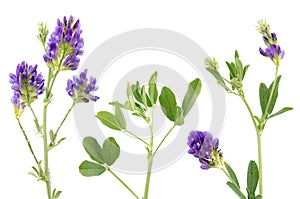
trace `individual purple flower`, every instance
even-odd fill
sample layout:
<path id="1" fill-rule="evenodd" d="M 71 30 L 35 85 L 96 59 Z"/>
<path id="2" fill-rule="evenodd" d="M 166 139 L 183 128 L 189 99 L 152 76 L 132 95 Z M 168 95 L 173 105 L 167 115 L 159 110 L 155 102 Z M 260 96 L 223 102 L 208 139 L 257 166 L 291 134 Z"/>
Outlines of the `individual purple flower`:
<path id="1" fill-rule="evenodd" d="M 80 28 L 80 21 L 78 20 L 74 23 L 74 19 L 71 15 L 68 20 L 65 16 L 62 21 L 59 18 L 57 21 L 57 25 L 54 32 L 50 36 L 49 40 L 47 44 L 48 46 L 46 52 L 43 57 L 45 61 L 52 68 L 56 67 L 60 67 L 55 70 L 77 70 L 80 60 L 79 56 L 83 55 L 83 50 L 84 42 L 81 36 L 82 31 Z"/>
<path id="2" fill-rule="evenodd" d="M 14 92 L 14 94 L 11 100 L 16 109 L 24 109 L 25 105 L 29 105 L 38 98 L 38 95 L 41 95 L 45 90 L 43 77 L 41 73 L 37 74 L 37 65 L 34 66 L 30 65 L 23 61 L 23 62 L 17 65 L 16 72 L 15 74 L 11 73 L 9 75 L 9 81 L 12 85 L 11 87 Z"/>
<path id="3" fill-rule="evenodd" d="M 75 103 L 85 102 L 85 103 L 89 102 L 89 100 L 96 102 L 99 98 L 98 96 L 95 96 L 90 93 L 98 89 L 98 86 L 96 86 L 96 79 L 93 77 L 91 75 L 88 82 L 87 73 L 87 69 L 84 70 L 84 71 L 80 73 L 79 77 L 77 76 L 73 76 L 73 80 L 69 79 L 67 82 L 67 85 L 66 90 L 68 93 L 73 99 Z"/>
<path id="4" fill-rule="evenodd" d="M 208 132 L 195 131 L 191 131 L 188 137 L 188 141 L 187 143 L 189 147 L 188 153 L 199 159 L 201 166 L 202 169 L 206 170 L 210 168 L 216 168 L 220 167 L 224 165 L 222 153 L 218 150 L 219 142 L 218 138 L 213 138 L 212 134 Z"/>
<path id="5" fill-rule="evenodd" d="M 16 117 L 20 117 L 23 112 L 25 107 L 25 103 L 20 101 L 22 100 L 20 99 L 21 95 L 19 91 L 14 91 L 14 94 L 12 98 L 11 97 L 11 101 L 14 107 L 14 112 L 16 116 Z"/>

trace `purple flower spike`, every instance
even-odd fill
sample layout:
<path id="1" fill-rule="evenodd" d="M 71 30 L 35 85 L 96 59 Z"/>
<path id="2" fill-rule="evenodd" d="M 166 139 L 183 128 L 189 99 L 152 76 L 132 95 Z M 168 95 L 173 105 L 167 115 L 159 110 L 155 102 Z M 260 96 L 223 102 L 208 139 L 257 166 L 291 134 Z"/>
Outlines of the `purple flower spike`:
<path id="1" fill-rule="evenodd" d="M 87 74 L 87 69 L 84 70 L 84 71 L 80 73 L 79 77 L 75 76 L 73 76 L 73 80 L 69 79 L 67 82 L 67 85 L 66 90 L 68 93 L 73 99 L 75 103 L 85 102 L 85 103 L 89 102 L 89 100 L 96 102 L 99 98 L 98 96 L 95 96 L 90 93 L 97 90 L 98 90 L 98 86 L 96 86 L 96 80 L 95 78 L 91 76 L 90 79 L 89 83 L 88 81 Z"/>
<path id="2" fill-rule="evenodd" d="M 45 62 L 51 67 L 58 67 L 54 65 L 60 62 L 62 58 L 63 64 L 58 70 L 77 70 L 80 60 L 79 55 L 80 57 L 83 53 L 84 42 L 81 36 L 82 31 L 80 28 L 80 22 L 78 19 L 74 24 L 74 19 L 71 15 L 68 20 L 65 16 L 61 22 L 59 18 L 57 21 L 57 25 L 54 32 L 51 35 L 47 44 L 48 46 L 46 53 L 43 57 Z"/>
<path id="3" fill-rule="evenodd" d="M 276 66 L 279 66 L 281 60 L 284 57 L 285 53 L 280 47 L 278 44 L 278 42 L 277 35 L 273 32 L 271 32 L 271 29 L 269 24 L 264 20 L 260 20 L 258 23 L 258 29 L 259 33 L 263 35 L 263 38 L 264 42 L 267 47 L 264 51 L 262 48 L 259 48 L 259 50 L 260 54 L 266 57 L 268 57 L 273 61 Z"/>
<path id="4" fill-rule="evenodd" d="M 210 168 L 214 168 L 224 165 L 223 161 L 222 154 L 219 149 L 218 151 L 219 142 L 218 138 L 213 138 L 212 134 L 208 132 L 195 131 L 191 131 L 189 136 L 188 137 L 188 141 L 187 143 L 190 148 L 187 152 L 200 160 L 201 166 L 202 169 L 206 170 Z"/>
<path id="5" fill-rule="evenodd" d="M 38 98 L 38 95 L 42 95 L 45 90 L 44 81 L 43 77 L 41 73 L 37 74 L 37 65 L 34 66 L 30 65 L 30 66 L 25 62 L 23 62 L 17 65 L 16 73 L 15 74 L 11 73 L 9 75 L 9 81 L 12 85 L 11 87 L 14 92 L 14 94 L 12 98 L 11 97 L 11 101 L 15 108 L 15 114 L 17 109 L 21 111 L 24 109 L 25 105 L 29 105 Z"/>

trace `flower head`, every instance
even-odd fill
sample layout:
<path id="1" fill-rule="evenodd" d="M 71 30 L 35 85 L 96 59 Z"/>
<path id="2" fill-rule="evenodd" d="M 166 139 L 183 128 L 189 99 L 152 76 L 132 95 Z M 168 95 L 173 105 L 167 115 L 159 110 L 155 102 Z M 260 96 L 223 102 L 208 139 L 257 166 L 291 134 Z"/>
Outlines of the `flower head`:
<path id="1" fill-rule="evenodd" d="M 96 85 L 96 80 L 95 78 L 91 76 L 89 80 L 91 81 L 88 81 L 87 74 L 87 69 L 84 70 L 84 71 L 80 73 L 79 77 L 75 76 L 73 76 L 73 80 L 69 79 L 67 82 L 67 85 L 66 90 L 76 103 L 85 102 L 85 103 L 89 102 L 89 100 L 96 102 L 99 98 L 98 96 L 95 96 L 91 94 L 92 91 L 96 91 L 98 88 Z"/>
<path id="2" fill-rule="evenodd" d="M 206 67 L 209 68 L 214 69 L 212 70 L 218 71 L 219 69 L 219 67 L 217 59 L 213 57 L 209 57 L 205 58 L 204 62 Z"/>
<path id="3" fill-rule="evenodd" d="M 271 44 L 273 45 L 270 45 L 267 49 L 266 47 L 265 51 L 261 48 L 259 48 L 259 51 L 261 55 L 268 57 L 277 65 L 279 65 L 281 59 L 283 59 L 285 52 L 282 50 L 281 49 L 279 45 Z"/>
<path id="4" fill-rule="evenodd" d="M 46 53 L 43 57 L 45 61 L 48 65 L 54 69 L 59 70 L 76 70 L 78 67 L 80 61 L 79 56 L 83 55 L 83 50 L 84 42 L 81 36 L 82 31 L 80 28 L 80 21 L 78 20 L 75 22 L 74 18 L 71 15 L 68 20 L 65 16 L 62 21 L 59 18 L 57 21 L 57 25 L 54 31 L 50 36 L 49 40 L 47 44 L 48 45 Z M 60 68 L 54 68 L 58 66 Z"/>
<path id="5" fill-rule="evenodd" d="M 263 41 L 267 47 L 264 51 L 262 48 L 259 48 L 259 51 L 261 55 L 268 57 L 273 61 L 276 66 L 279 66 L 281 59 L 283 59 L 285 53 L 278 44 L 278 42 L 277 35 L 273 32 L 271 32 L 271 29 L 269 24 L 264 20 L 260 20 L 258 23 L 258 27 L 257 28 L 259 32 L 259 33 L 263 35 Z"/>
<path id="6" fill-rule="evenodd" d="M 16 74 L 10 73 L 9 76 L 10 77 L 9 81 L 12 85 L 11 87 L 14 92 L 14 94 L 11 100 L 15 108 L 15 113 L 17 109 L 21 111 L 20 113 L 22 113 L 25 106 L 25 105 L 29 105 L 38 98 L 38 95 L 41 95 L 45 90 L 43 77 L 41 73 L 37 74 L 37 65 L 34 66 L 30 65 L 30 66 L 25 62 L 23 60 L 23 62 L 17 65 Z"/>
<path id="7" fill-rule="evenodd" d="M 189 136 L 188 137 L 188 141 L 187 143 L 190 148 L 188 151 L 188 153 L 199 159 L 200 163 L 202 164 L 201 167 L 202 169 L 206 170 L 210 168 L 217 168 L 223 165 L 224 165 L 222 153 L 218 150 L 219 142 L 218 138 L 213 138 L 212 134 L 208 132 L 195 131 L 191 131 Z"/>

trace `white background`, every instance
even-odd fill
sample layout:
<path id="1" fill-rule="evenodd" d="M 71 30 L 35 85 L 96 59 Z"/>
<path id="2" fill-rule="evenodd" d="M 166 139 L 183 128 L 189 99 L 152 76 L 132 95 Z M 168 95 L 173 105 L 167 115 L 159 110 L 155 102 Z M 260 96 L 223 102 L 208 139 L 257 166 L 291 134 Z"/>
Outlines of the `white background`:
<path id="1" fill-rule="evenodd" d="M 100 44 L 113 36 L 126 31 L 141 28 L 160 28 L 172 30 L 185 35 L 198 43 L 208 54 L 216 56 L 223 65 L 222 71 L 225 72 L 224 60 L 232 60 L 234 51 L 238 49 L 243 62 L 252 64 L 245 80 L 246 95 L 255 112 L 259 115 L 258 88 L 260 81 L 269 82 L 273 79 L 274 67 L 269 60 L 259 55 L 258 47 L 263 45 L 261 37 L 255 29 L 257 19 L 266 18 L 277 35 L 281 46 L 287 52 L 279 71 L 283 76 L 281 82 L 277 110 L 283 106 L 293 106 L 295 110 L 270 121 L 263 136 L 264 186 L 264 198 L 298 198 L 297 183 L 300 176 L 298 167 L 299 111 L 299 44 L 299 10 L 294 1 L 205 1 L 98 1 L 53 1 L 5 1 L 0 7 L 1 23 L 1 59 L 0 88 L 1 92 L 0 115 L 1 142 L 0 147 L 1 161 L 0 168 L 1 198 L 45 198 L 45 184 L 37 181 L 27 174 L 33 162 L 15 119 L 10 101 L 12 93 L 8 80 L 8 72 L 14 72 L 17 64 L 23 60 L 41 65 L 40 69 L 44 72 L 42 56 L 42 49 L 35 36 L 37 32 L 37 22 L 42 21 L 47 23 L 51 33 L 57 19 L 71 14 L 81 20 L 85 44 L 82 62 Z M 82 177 L 78 171 L 78 164 L 87 157 L 83 149 L 72 118 L 70 118 L 61 131 L 69 138 L 60 146 L 51 153 L 50 166 L 53 179 L 53 186 L 63 190 L 62 198 L 133 198 L 108 172 L 102 176 L 93 178 Z M 185 155 L 173 165 L 164 170 L 154 174 L 151 183 L 150 198 L 237 198 L 226 185 L 226 177 L 218 170 L 201 171 L 196 159 L 189 155 Z M 247 166 L 250 159 L 256 159 L 256 138 L 250 119 L 241 101 L 233 96 L 227 96 L 226 121 L 220 136 L 220 144 L 226 160 L 236 171 L 242 186 L 245 187 Z M 66 74 L 61 75 L 55 90 L 56 94 L 62 100 L 55 100 L 57 110 L 52 110 L 50 120 L 52 124 L 57 124 L 60 117 L 56 116 L 58 110 L 66 109 L 70 100 L 65 93 L 65 80 L 74 74 Z M 144 176 L 120 174 L 139 195 L 143 194 Z M 41 139 L 30 133 L 30 137 L 35 148 L 41 148 Z M 33 130 L 30 120 L 24 119 L 26 129 Z M 31 114 L 25 113 L 22 117 L 29 117 Z M 101 96 L 101 87 L 97 94 Z"/>

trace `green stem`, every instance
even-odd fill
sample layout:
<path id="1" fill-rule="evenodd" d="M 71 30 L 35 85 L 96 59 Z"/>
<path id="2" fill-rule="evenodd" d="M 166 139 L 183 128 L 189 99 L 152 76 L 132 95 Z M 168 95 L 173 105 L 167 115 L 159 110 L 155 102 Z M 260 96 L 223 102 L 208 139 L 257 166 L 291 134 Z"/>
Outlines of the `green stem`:
<path id="1" fill-rule="evenodd" d="M 241 97 L 246 106 L 248 111 L 250 115 L 254 126 L 256 131 L 257 139 L 257 145 L 258 159 L 259 177 L 259 195 L 261 195 L 262 197 L 263 191 L 263 185 L 262 168 L 262 155 L 261 144 L 261 140 L 262 130 L 260 130 L 255 120 L 254 115 L 249 105 L 246 100 L 244 95 L 243 92 L 242 93 Z"/>
<path id="2" fill-rule="evenodd" d="M 131 188 L 122 180 L 108 167 L 107 166 L 107 171 L 108 171 L 123 185 L 131 194 L 132 192 L 132 194 L 135 198 L 139 199 L 139 198 Z"/>
<path id="3" fill-rule="evenodd" d="M 152 171 L 152 167 L 153 161 L 155 154 L 156 153 L 153 153 L 154 138 L 153 125 L 153 108 L 150 114 L 149 112 L 150 118 L 151 116 L 149 125 L 150 135 L 150 143 L 148 149 L 148 155 L 147 160 L 148 158 L 148 164 L 146 180 L 145 184 L 144 195 L 143 199 L 148 199 L 149 192 L 150 182 Z"/>
<path id="4" fill-rule="evenodd" d="M 43 135 L 44 153 L 44 164 L 45 180 L 47 191 L 48 199 L 52 199 L 51 192 L 51 187 L 50 174 L 49 169 L 48 150 L 47 132 L 47 125 L 46 127 L 47 121 L 47 108 L 48 104 L 46 104 L 44 105 L 43 116 Z"/>
<path id="5" fill-rule="evenodd" d="M 38 159 L 37 159 L 35 154 L 33 150 L 29 140 L 23 127 L 21 123 L 19 118 L 17 117 L 18 124 L 24 136 L 28 146 L 33 157 L 37 165 L 39 164 Z"/>
<path id="6" fill-rule="evenodd" d="M 150 154 L 153 152 L 151 151 L 150 150 L 148 157 L 148 165 L 147 174 L 145 186 L 144 195 L 143 199 L 148 199 L 148 195 L 149 191 L 150 182 L 152 171 L 152 167 L 154 155 Z"/>
<path id="7" fill-rule="evenodd" d="M 48 94 L 50 95 L 55 81 L 58 74 L 58 73 L 57 71 L 54 75 L 50 85 L 49 92 Z M 48 95 L 48 97 L 49 97 L 49 96 Z"/>
<path id="8" fill-rule="evenodd" d="M 263 196 L 263 184 L 262 169 L 262 157 L 261 142 L 261 135 L 263 134 L 259 133 L 257 135 L 258 152 L 258 160 L 259 176 L 259 195 Z"/>
<path id="9" fill-rule="evenodd" d="M 74 107 L 76 103 L 75 102 L 74 100 L 71 106 L 68 110 L 61 122 L 56 131 L 55 130 L 55 135 L 57 135 L 60 129 L 64 123 L 71 111 Z"/>
<path id="10" fill-rule="evenodd" d="M 176 124 L 174 124 L 167 133 L 161 141 L 154 152 L 153 155 L 154 156 L 157 152 L 161 146 L 162 144 L 172 131 L 176 126 Z"/>
<path id="11" fill-rule="evenodd" d="M 242 100 L 246 106 L 249 113 L 251 117 L 253 124 L 255 128 L 257 134 L 259 131 L 258 126 L 255 119 L 254 115 L 245 97 L 243 91 L 241 91 L 241 95 L 240 96 Z"/>

